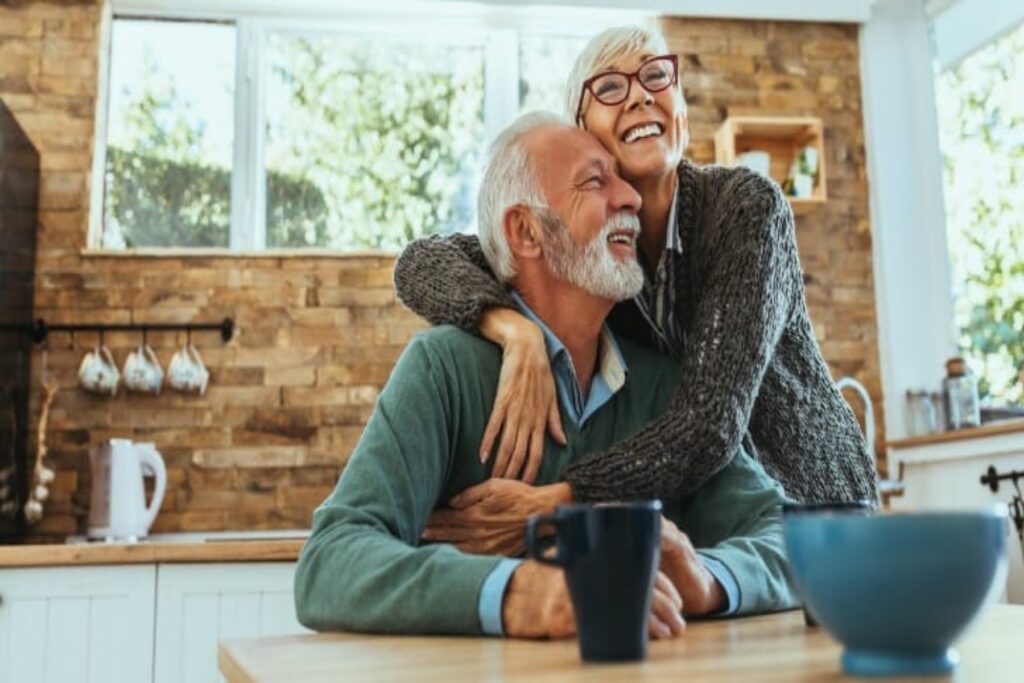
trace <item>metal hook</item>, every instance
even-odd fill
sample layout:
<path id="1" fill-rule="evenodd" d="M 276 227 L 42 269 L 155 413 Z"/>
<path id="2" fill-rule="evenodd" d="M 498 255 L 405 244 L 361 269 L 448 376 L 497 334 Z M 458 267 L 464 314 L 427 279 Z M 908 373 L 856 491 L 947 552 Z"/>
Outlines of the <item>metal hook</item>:
<path id="1" fill-rule="evenodd" d="M 191 347 L 192 345 L 192 329 L 191 325 L 186 327 L 187 335 L 187 346 Z"/>
<path id="2" fill-rule="evenodd" d="M 142 328 L 142 346 L 144 347 L 148 346 L 148 327 L 144 326 Z"/>
<path id="3" fill-rule="evenodd" d="M 105 344 L 105 330 L 102 328 L 100 328 L 99 333 L 99 346 L 104 348 Z"/>
<path id="4" fill-rule="evenodd" d="M 75 351 L 75 331 L 70 329 L 69 334 L 69 340 L 68 351 Z"/>

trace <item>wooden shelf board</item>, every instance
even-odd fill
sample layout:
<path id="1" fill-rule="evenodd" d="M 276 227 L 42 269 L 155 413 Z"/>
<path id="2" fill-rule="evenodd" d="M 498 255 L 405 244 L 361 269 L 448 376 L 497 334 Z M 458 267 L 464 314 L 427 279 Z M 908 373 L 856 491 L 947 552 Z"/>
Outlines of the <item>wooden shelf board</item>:
<path id="1" fill-rule="evenodd" d="M 813 146 L 818 150 L 819 162 L 817 182 L 810 197 L 797 197 L 787 196 L 795 213 L 827 202 L 823 124 L 820 118 L 813 117 L 769 116 L 729 116 L 722 124 L 715 135 L 716 163 L 733 165 L 739 155 L 754 150 L 767 152 L 770 157 L 769 175 L 781 185 L 788 174 L 791 162 L 796 153 L 805 146 Z"/>
<path id="2" fill-rule="evenodd" d="M 1012 419 L 986 424 L 976 428 L 961 429 L 890 441 L 886 443 L 889 449 L 902 449 L 925 445 L 944 443 L 976 438 L 980 438 L 1020 432 L 1024 432 L 1024 419 Z"/>

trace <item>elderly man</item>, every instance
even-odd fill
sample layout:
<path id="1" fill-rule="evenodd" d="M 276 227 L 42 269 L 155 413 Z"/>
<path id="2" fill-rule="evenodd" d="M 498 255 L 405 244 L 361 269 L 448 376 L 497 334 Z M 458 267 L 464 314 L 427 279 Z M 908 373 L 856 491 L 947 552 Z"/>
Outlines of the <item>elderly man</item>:
<path id="1" fill-rule="evenodd" d="M 418 335 L 404 351 L 334 492 L 314 513 L 313 532 L 301 555 L 294 584 L 299 621 L 317 630 L 348 629 L 396 633 L 458 633 L 540 637 L 572 634 L 575 624 L 561 571 L 532 561 L 464 553 L 447 544 L 422 545 L 421 534 L 437 505 L 488 479 L 490 466 L 480 462 L 477 450 L 495 397 L 501 366 L 501 349 L 453 327 L 439 327 Z M 490 266 L 510 286 L 522 311 L 537 321 L 544 332 L 566 422 L 567 446 L 548 440 L 537 483 L 554 484 L 566 466 L 631 434 L 662 411 L 679 380 L 673 361 L 614 337 L 603 323 L 614 303 L 637 294 L 644 278 L 635 257 L 640 196 L 617 175 L 614 160 L 591 135 L 542 113 L 521 117 L 495 141 L 480 195 L 480 233 Z M 666 514 L 662 564 L 651 621 L 652 636 L 677 635 L 683 627 L 682 614 L 730 614 L 792 607 L 796 600 L 785 570 L 780 527 L 781 488 L 741 451 L 727 468 L 686 499 L 664 502 Z"/>

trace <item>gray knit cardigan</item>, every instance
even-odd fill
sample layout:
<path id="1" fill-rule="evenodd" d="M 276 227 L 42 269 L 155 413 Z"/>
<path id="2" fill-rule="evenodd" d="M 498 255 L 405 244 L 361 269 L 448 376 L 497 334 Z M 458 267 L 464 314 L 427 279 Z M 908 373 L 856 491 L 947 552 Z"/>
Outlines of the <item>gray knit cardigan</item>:
<path id="1" fill-rule="evenodd" d="M 676 258 L 676 317 L 680 330 L 681 384 L 664 415 L 627 440 L 577 463 L 564 472 L 578 501 L 677 497 L 693 490 L 727 465 L 742 442 L 783 486 L 789 496 L 804 503 L 876 499 L 876 471 L 853 413 L 836 388 L 813 333 L 806 304 L 791 209 L 777 184 L 745 169 L 696 165 L 684 160 L 679 167 L 677 223 L 683 250 Z M 490 270 L 475 236 L 458 234 L 420 239 L 407 246 L 395 265 L 395 287 L 404 304 L 434 324 L 449 323 L 475 333 L 483 310 L 493 306 L 515 307 L 507 291 Z M 615 333 L 652 343 L 652 332 L 632 301 L 617 304 L 608 321 Z"/>

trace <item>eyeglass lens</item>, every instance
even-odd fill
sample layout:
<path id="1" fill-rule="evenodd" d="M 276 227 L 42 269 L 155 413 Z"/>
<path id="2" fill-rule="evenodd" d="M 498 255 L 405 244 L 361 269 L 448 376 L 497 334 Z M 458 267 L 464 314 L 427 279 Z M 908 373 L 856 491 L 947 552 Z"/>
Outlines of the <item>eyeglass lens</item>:
<path id="1" fill-rule="evenodd" d="M 625 100 L 628 95 L 630 84 L 630 76 L 622 73 L 612 72 L 597 77 L 591 84 L 591 90 L 597 100 L 604 104 L 609 105 L 617 104 Z M 644 64 L 635 74 L 642 87 L 649 92 L 658 92 L 667 88 L 674 80 L 674 65 L 670 59 L 664 58 L 652 60 Z"/>

